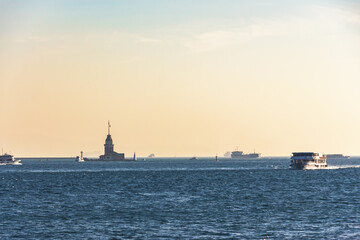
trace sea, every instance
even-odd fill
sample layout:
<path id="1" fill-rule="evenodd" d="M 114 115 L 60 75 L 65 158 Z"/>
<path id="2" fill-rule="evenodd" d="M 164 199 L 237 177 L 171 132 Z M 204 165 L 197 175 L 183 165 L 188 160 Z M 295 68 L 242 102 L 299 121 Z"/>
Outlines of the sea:
<path id="1" fill-rule="evenodd" d="M 345 160 L 328 159 L 329 169 L 315 170 L 289 170 L 290 159 L 279 157 L 239 160 L 221 158 L 216 162 L 214 157 L 191 160 L 187 158 L 156 158 L 140 159 L 134 162 L 86 162 L 80 163 L 67 159 L 25 159 L 22 166 L 0 166 L 0 239 L 107 239 L 112 240 L 133 239 L 252 239 L 360 239 L 360 157 L 355 157 Z"/>

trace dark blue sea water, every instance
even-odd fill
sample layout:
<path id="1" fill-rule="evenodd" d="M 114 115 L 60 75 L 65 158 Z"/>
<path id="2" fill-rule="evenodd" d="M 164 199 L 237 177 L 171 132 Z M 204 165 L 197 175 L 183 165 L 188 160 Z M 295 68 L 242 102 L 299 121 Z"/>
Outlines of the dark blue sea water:
<path id="1" fill-rule="evenodd" d="M 297 170 L 287 170 L 290 159 L 280 158 L 267 158 L 256 160 L 229 160 L 221 159 L 218 163 L 211 158 L 198 160 L 178 159 L 151 159 L 146 161 L 128 162 L 92 162 L 78 163 L 67 160 L 48 161 L 24 160 L 22 166 L 0 166 L 0 239 L 360 239 L 360 158 L 327 161 L 334 169 L 305 171 Z"/>

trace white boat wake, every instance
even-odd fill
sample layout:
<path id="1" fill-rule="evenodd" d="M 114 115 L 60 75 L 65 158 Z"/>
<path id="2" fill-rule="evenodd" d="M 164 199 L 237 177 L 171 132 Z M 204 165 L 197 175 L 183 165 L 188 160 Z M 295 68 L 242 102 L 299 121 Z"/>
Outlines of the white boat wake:
<path id="1" fill-rule="evenodd" d="M 338 169 L 353 168 L 360 168 L 360 165 L 332 165 L 334 166 L 329 166 L 326 168 L 324 169 Z"/>

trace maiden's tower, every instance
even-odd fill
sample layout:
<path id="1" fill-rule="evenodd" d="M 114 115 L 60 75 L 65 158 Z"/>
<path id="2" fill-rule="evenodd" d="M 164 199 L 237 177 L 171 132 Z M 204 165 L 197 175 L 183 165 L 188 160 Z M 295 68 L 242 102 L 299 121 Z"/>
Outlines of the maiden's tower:
<path id="1" fill-rule="evenodd" d="M 100 155 L 99 160 L 108 161 L 121 161 L 125 160 L 125 156 L 124 153 L 118 153 L 114 151 L 114 146 L 113 141 L 111 136 L 110 131 L 111 126 L 109 120 L 108 123 L 108 134 L 105 141 L 104 148 L 104 155 Z"/>
<path id="2" fill-rule="evenodd" d="M 108 133 L 105 141 L 104 148 L 104 155 L 100 155 L 99 158 L 88 158 L 82 157 L 82 151 L 81 154 L 81 158 L 79 156 L 75 159 L 80 162 L 87 161 L 136 161 L 136 157 L 134 152 L 134 158 L 125 158 L 125 154 L 123 153 L 118 153 L 114 151 L 114 146 L 113 141 L 111 136 L 110 131 L 111 126 L 109 120 L 108 123 Z M 82 161 L 79 161 L 80 158 Z"/>

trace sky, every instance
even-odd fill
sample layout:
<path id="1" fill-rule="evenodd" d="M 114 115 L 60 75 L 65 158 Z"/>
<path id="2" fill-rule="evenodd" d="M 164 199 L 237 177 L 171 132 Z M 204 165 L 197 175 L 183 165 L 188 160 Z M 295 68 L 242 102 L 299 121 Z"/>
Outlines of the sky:
<path id="1" fill-rule="evenodd" d="M 0 148 L 17 156 L 75 156 L 84 151 L 85 156 L 93 157 L 102 154 L 107 131 L 107 120 L 111 121 L 111 132 L 116 151 L 131 156 L 135 151 L 139 157 L 153 153 L 157 156 L 220 156 L 237 148 L 245 152 L 260 152 L 264 156 L 288 156 L 295 151 L 309 151 L 360 155 L 360 2 L 350 0 L 306 0 L 302 1 L 284 0 L 205 0 L 126 0 L 120 1 L 48 0 L 28 1 L 0 0 Z"/>

